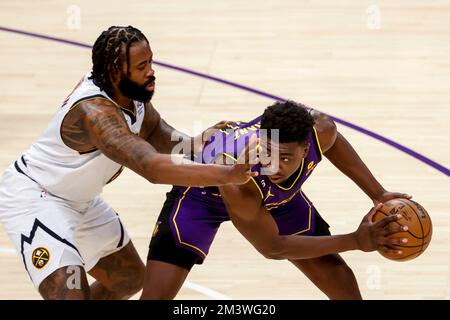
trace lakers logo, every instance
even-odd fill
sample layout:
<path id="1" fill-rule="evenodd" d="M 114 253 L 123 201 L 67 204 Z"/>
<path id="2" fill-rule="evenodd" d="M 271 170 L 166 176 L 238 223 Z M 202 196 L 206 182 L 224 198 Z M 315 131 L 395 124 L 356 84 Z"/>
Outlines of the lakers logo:
<path id="1" fill-rule="evenodd" d="M 32 258 L 32 262 L 34 266 L 38 269 L 41 269 L 46 266 L 49 261 L 50 257 L 50 253 L 49 252 L 46 248 L 40 247 L 33 251 Z"/>

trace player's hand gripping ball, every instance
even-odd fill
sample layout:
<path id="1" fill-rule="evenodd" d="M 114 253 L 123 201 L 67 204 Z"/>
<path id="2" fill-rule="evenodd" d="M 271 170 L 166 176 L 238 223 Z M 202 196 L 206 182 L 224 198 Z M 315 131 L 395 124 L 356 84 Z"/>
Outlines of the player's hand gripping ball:
<path id="1" fill-rule="evenodd" d="M 432 222 L 426 210 L 419 204 L 411 200 L 400 198 L 399 198 L 386 201 L 381 208 L 373 215 L 372 220 L 373 222 L 377 222 L 387 216 L 395 214 L 400 214 L 402 219 L 390 223 L 393 227 L 400 224 L 408 227 L 408 230 L 389 235 L 388 237 L 398 238 L 397 237 L 407 238 L 408 242 L 405 244 L 392 245 L 393 249 L 401 250 L 402 254 L 394 254 L 378 251 L 380 254 L 389 259 L 397 261 L 405 261 L 413 259 L 421 255 L 428 246 L 431 240 L 432 234 Z"/>

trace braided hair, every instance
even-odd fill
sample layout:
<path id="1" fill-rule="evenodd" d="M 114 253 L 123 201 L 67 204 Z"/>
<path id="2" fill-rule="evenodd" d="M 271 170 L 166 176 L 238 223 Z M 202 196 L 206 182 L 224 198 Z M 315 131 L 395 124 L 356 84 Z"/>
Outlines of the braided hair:
<path id="1" fill-rule="evenodd" d="M 95 42 L 92 52 L 92 61 L 93 63 L 92 74 L 90 78 L 101 90 L 105 91 L 108 95 L 112 94 L 111 72 L 114 70 L 120 70 L 121 65 L 126 61 L 128 66 L 130 65 L 129 56 L 129 51 L 132 44 L 136 42 L 146 41 L 148 43 L 147 39 L 141 31 L 131 26 L 124 27 L 118 26 L 112 26 L 107 30 L 102 32 Z M 123 55 L 121 50 L 122 44 L 125 44 L 125 56 Z"/>

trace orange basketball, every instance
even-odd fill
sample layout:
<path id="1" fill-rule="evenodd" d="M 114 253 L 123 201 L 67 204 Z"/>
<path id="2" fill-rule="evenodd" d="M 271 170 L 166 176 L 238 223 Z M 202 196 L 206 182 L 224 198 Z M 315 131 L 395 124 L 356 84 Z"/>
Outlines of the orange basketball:
<path id="1" fill-rule="evenodd" d="M 380 210 L 376 212 L 372 218 L 372 222 L 376 222 L 387 216 L 394 214 L 401 214 L 403 218 L 389 224 L 393 226 L 399 224 L 407 226 L 408 230 L 389 235 L 388 237 L 397 238 L 407 238 L 408 240 L 407 244 L 392 245 L 393 250 L 394 249 L 402 250 L 402 254 L 390 254 L 379 251 L 380 254 L 389 259 L 397 261 L 404 261 L 413 259 L 419 256 L 428 246 L 431 240 L 432 234 L 432 222 L 426 210 L 421 205 L 414 201 L 401 198 L 397 198 L 388 201 L 384 203 Z"/>

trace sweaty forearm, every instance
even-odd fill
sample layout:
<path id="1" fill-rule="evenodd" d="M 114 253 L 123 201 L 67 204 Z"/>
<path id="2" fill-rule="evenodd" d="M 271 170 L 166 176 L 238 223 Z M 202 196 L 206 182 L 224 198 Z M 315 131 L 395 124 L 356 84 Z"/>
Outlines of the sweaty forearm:
<path id="1" fill-rule="evenodd" d="M 353 181 L 372 199 L 383 193 L 384 189 L 376 179 L 348 141 L 339 133 L 333 146 L 328 150 L 324 154 L 330 161 L 337 168 Z"/>

